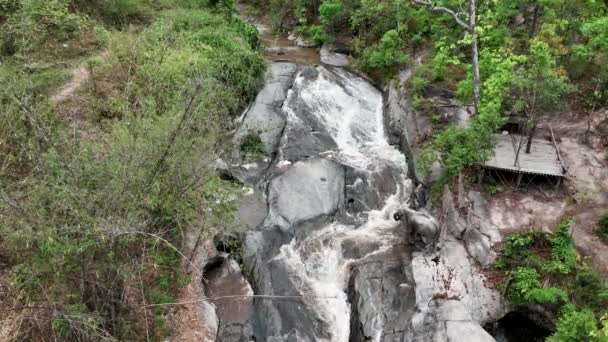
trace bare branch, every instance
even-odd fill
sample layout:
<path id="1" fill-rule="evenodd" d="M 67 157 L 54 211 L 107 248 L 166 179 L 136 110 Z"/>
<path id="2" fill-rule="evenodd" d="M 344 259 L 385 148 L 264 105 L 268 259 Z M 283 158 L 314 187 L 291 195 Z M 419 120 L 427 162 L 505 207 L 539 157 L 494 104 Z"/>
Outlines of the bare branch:
<path id="1" fill-rule="evenodd" d="M 180 255 L 193 269 L 196 273 L 201 273 L 199 269 L 194 265 L 190 259 L 186 256 L 176 247 L 171 243 L 165 239 L 155 234 L 145 232 L 141 231 L 133 231 L 129 232 L 123 232 L 113 236 L 114 238 L 127 235 L 140 235 L 154 238 L 164 243 Z"/>
<path id="2" fill-rule="evenodd" d="M 433 12 L 444 13 L 449 15 L 455 20 L 457 24 L 463 28 L 469 33 L 474 33 L 473 28 L 460 18 L 459 14 L 448 8 L 440 6 L 437 6 L 429 0 L 412 0 L 413 3 L 420 6 L 424 6 L 428 8 Z"/>

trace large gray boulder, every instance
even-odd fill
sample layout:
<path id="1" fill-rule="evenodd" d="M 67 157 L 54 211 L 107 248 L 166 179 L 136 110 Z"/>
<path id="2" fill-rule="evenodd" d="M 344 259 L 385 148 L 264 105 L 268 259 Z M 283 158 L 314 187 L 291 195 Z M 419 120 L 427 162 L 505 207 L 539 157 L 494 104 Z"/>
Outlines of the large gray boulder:
<path id="1" fill-rule="evenodd" d="M 344 168 L 334 162 L 324 159 L 312 159 L 295 163 L 287 171 L 271 180 L 268 192 L 269 212 L 264 226 L 278 226 L 286 229 L 308 220 L 324 215 L 334 214 L 343 203 L 344 185 Z"/>
<path id="2" fill-rule="evenodd" d="M 290 63 L 273 63 L 267 72 L 265 86 L 258 94 L 254 102 L 244 113 L 241 119 L 242 121 L 235 135 L 235 145 L 240 147 L 243 141 L 247 135 L 252 134 L 259 136 L 264 146 L 265 151 L 269 154 L 276 151 L 286 120 L 285 116 L 281 108 L 288 91 L 292 84 L 296 73 L 300 70 L 300 66 Z"/>
<path id="3" fill-rule="evenodd" d="M 328 43 L 324 43 L 320 51 L 320 58 L 322 63 L 332 66 L 340 67 L 344 67 L 349 65 L 349 60 L 347 55 L 333 51 L 333 50 Z"/>
<path id="4" fill-rule="evenodd" d="M 403 245 L 390 249 L 380 255 L 374 261 L 357 263 L 353 268 L 349 284 L 348 292 L 351 305 L 350 340 L 354 342 L 375 340 L 390 341 L 403 341 L 409 328 L 411 318 L 415 312 L 416 300 L 412 276 L 409 272 L 410 253 Z"/>

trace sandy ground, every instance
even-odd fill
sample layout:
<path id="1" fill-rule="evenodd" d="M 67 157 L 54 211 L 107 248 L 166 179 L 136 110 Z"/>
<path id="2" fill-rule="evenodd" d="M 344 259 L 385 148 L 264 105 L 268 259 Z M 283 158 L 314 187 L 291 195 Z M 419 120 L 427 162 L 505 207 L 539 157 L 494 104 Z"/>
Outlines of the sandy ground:
<path id="1" fill-rule="evenodd" d="M 555 127 L 556 134 L 561 141 L 558 145 L 563 158 L 568 168 L 567 178 L 558 190 L 549 184 L 531 187 L 523 191 L 508 190 L 489 199 L 491 221 L 505 232 L 509 231 L 534 228 L 552 231 L 560 221 L 567 217 L 573 218 L 572 235 L 577 248 L 602 272 L 608 274 L 608 246 L 601 242 L 594 232 L 600 217 L 608 213 L 608 150 L 602 140 L 606 137 L 605 133 L 594 131 L 608 121 L 608 109 L 594 113 L 593 128 L 595 138 L 590 145 L 582 143 L 586 125 L 584 119 L 579 118 Z"/>

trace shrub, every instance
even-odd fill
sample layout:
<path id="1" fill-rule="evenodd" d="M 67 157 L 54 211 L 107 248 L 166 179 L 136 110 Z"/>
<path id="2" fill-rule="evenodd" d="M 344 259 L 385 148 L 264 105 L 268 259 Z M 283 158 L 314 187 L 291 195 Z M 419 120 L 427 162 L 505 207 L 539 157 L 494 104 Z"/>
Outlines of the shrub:
<path id="1" fill-rule="evenodd" d="M 326 42 L 329 38 L 327 34 L 324 30 L 322 26 L 318 25 L 313 25 L 309 26 L 303 26 L 299 27 L 298 32 L 304 37 L 311 40 L 314 44 L 314 45 L 318 47 L 322 45 Z"/>
<path id="2" fill-rule="evenodd" d="M 530 293 L 540 287 L 540 276 L 535 269 L 524 267 L 518 267 L 512 274 L 511 282 L 508 290 L 509 296 L 513 301 L 518 302 L 524 302 L 528 300 Z"/>
<path id="3" fill-rule="evenodd" d="M 329 32 L 333 34 L 334 29 L 343 14 L 344 9 L 342 3 L 338 1 L 334 0 L 324 0 L 322 4 L 319 7 L 319 19 L 321 23 Z"/>
<path id="4" fill-rule="evenodd" d="M 14 12 L 10 13 L 4 22 L 0 21 L 0 29 L 2 33 L 0 40 L 4 53 L 11 55 L 16 53 L 23 54 L 28 54 L 34 52 L 46 43 L 53 41 L 56 42 L 69 40 L 76 37 L 85 23 L 85 19 L 69 11 L 70 2 L 66 0 L 31 0 L 19 2 L 19 6 L 12 8 Z"/>
<path id="5" fill-rule="evenodd" d="M 571 272 L 576 267 L 578 259 L 577 253 L 571 239 L 570 232 L 571 219 L 565 219 L 559 226 L 551 241 L 552 249 L 552 260 L 546 267 L 549 272 L 554 272 L 566 274 Z"/>
<path id="6" fill-rule="evenodd" d="M 531 253 L 530 248 L 533 243 L 534 243 L 535 237 L 533 233 L 514 233 L 507 238 L 500 257 L 497 264 L 502 268 L 509 267 L 513 265 L 519 265 L 523 264 L 525 260 Z"/>
<path id="7" fill-rule="evenodd" d="M 246 154 L 246 157 L 254 159 L 262 159 L 265 155 L 265 151 L 263 143 L 261 139 L 258 135 L 254 134 L 248 134 L 243 141 L 241 146 L 241 150 Z"/>
<path id="8" fill-rule="evenodd" d="M 504 187 L 503 187 L 500 185 L 496 184 L 492 184 L 487 186 L 487 192 L 491 195 L 493 196 L 502 192 L 504 192 Z"/>
<path id="9" fill-rule="evenodd" d="M 399 65 L 408 61 L 408 57 L 403 52 L 402 40 L 396 30 L 390 30 L 384 34 L 380 42 L 364 50 L 360 60 L 361 67 L 365 70 L 372 71 L 375 69 L 380 70 L 385 76 L 389 76 L 395 73 Z"/>
<path id="10" fill-rule="evenodd" d="M 554 303 L 552 304 L 560 303 L 564 303 L 568 301 L 568 295 L 566 291 L 562 289 L 551 287 L 547 288 L 537 288 L 530 290 L 527 294 L 526 299 L 539 303 Z"/>
<path id="11" fill-rule="evenodd" d="M 129 23 L 138 22 L 144 23 L 150 20 L 153 15 L 152 8 L 143 0 L 102 0 L 99 6 L 101 6 L 100 10 L 102 19 L 112 24 L 119 26 L 123 26 Z"/>
<path id="12" fill-rule="evenodd" d="M 599 339 L 594 339 L 593 336 L 599 336 L 597 321 L 592 311 L 585 309 L 581 310 L 577 310 L 571 305 L 566 305 L 561 316 L 556 325 L 556 331 L 554 335 L 550 336 L 547 340 L 549 342 L 568 342 L 591 341 L 602 341 Z"/>
<path id="13" fill-rule="evenodd" d="M 429 83 L 428 80 L 422 77 L 418 76 L 413 76 L 409 81 L 410 86 L 414 94 L 422 94 L 424 89 L 427 85 Z"/>

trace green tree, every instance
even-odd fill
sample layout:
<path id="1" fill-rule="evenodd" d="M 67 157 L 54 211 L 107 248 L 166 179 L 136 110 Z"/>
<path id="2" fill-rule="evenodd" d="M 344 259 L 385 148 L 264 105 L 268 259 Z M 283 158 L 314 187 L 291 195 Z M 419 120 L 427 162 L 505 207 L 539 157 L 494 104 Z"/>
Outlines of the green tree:
<path id="1" fill-rule="evenodd" d="M 563 71 L 558 68 L 555 57 L 549 45 L 543 41 L 536 39 L 532 43 L 530 50 L 525 62 L 517 70 L 512 85 L 513 109 L 517 112 L 523 114 L 526 120 L 525 125 L 527 132 L 527 144 L 525 152 L 530 153 L 533 137 L 538 125 L 553 111 L 560 109 L 565 102 L 565 95 L 575 89 L 569 82 Z M 517 154 L 521 149 L 523 139 L 521 137 Z"/>
<path id="2" fill-rule="evenodd" d="M 505 98 L 513 77 L 513 71 L 517 63 L 521 61 L 521 57 L 513 54 L 510 50 L 499 50 L 483 49 L 481 53 L 480 66 L 484 76 L 484 81 L 482 89 L 484 95 L 479 105 L 479 113 L 470 122 L 469 127 L 465 128 L 451 126 L 436 134 L 431 145 L 425 149 L 421 155 L 419 164 L 423 173 L 427 170 L 434 161 L 438 160 L 446 167 L 446 176 L 451 177 L 457 175 L 463 168 L 485 160 L 491 156 L 494 144 L 494 135 L 497 129 L 503 124 L 502 109 Z"/>
<path id="3" fill-rule="evenodd" d="M 443 6 L 438 5 L 437 2 L 428 0 L 411 0 L 415 5 L 427 7 L 430 11 L 450 16 L 465 32 L 469 39 L 467 39 L 471 46 L 471 61 L 473 81 L 473 101 L 476 114 L 479 109 L 478 107 L 481 100 L 481 93 L 482 83 L 480 74 L 479 57 L 479 41 L 477 25 L 477 5 L 476 0 L 468 0 L 468 5 L 466 10 L 463 10 L 459 3 L 460 11 Z"/>
<path id="4" fill-rule="evenodd" d="M 385 33 L 380 42 L 364 50 L 364 51 L 361 57 L 361 65 L 364 70 L 370 71 L 379 70 L 386 76 L 394 74 L 398 65 L 402 64 L 408 61 L 408 57 L 403 52 L 403 42 L 396 30 L 390 30 Z"/>
<path id="5" fill-rule="evenodd" d="M 343 5 L 340 1 L 334 0 L 325 0 L 319 7 L 319 19 L 321 23 L 329 32 L 331 37 L 333 38 L 336 26 L 342 17 L 344 9 Z"/>

